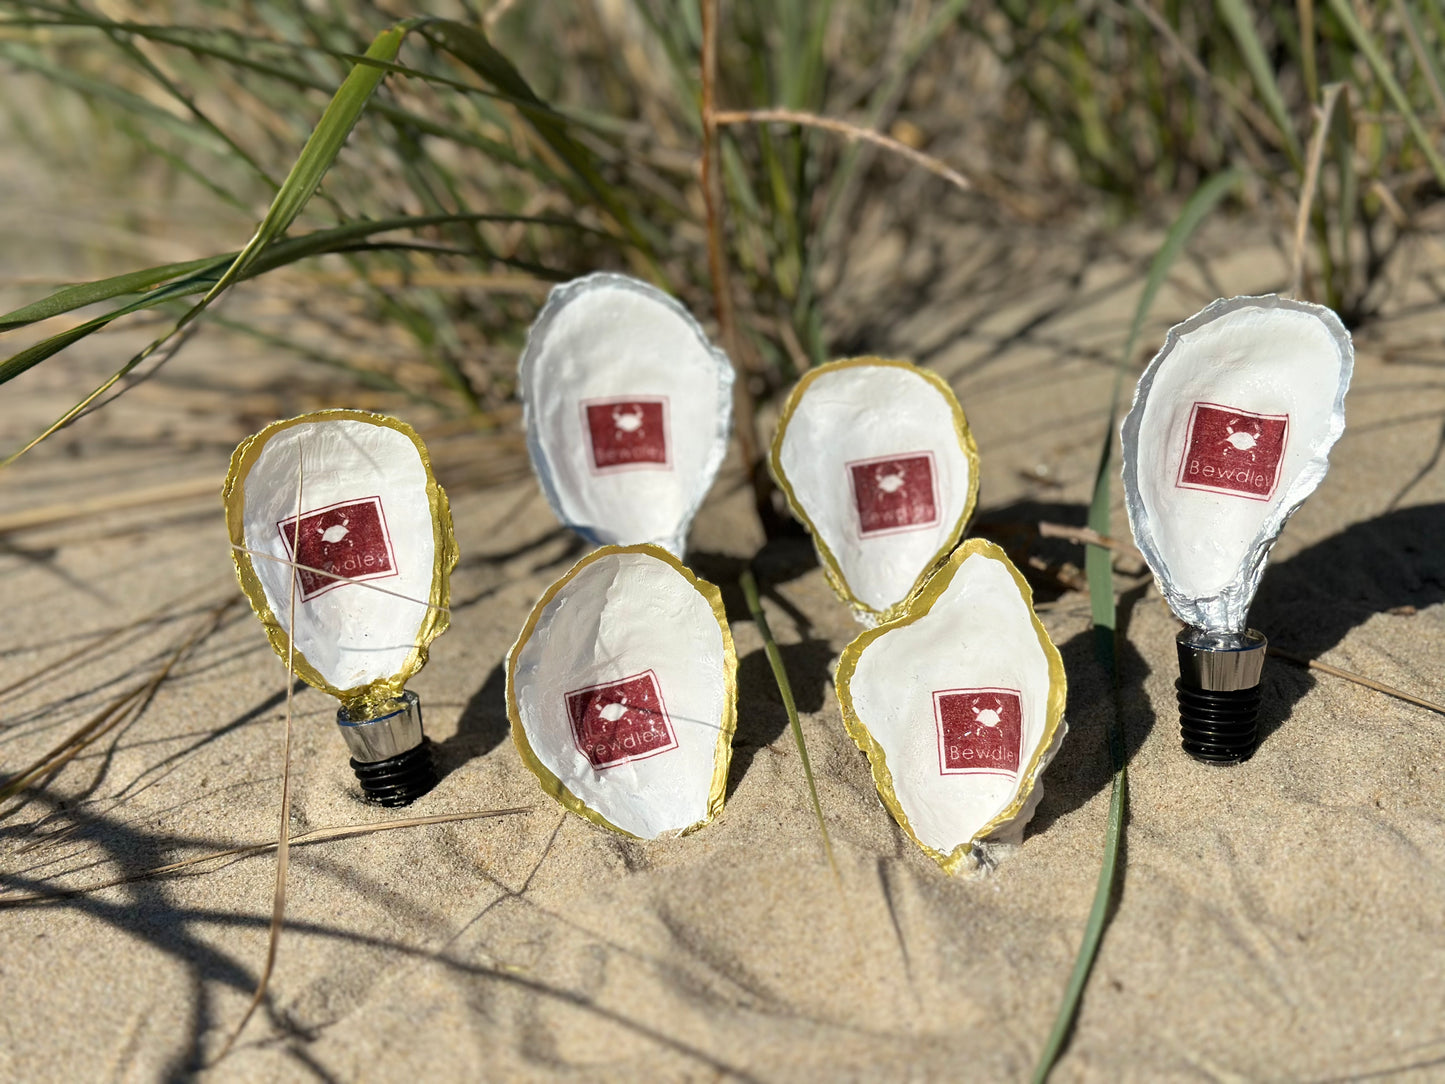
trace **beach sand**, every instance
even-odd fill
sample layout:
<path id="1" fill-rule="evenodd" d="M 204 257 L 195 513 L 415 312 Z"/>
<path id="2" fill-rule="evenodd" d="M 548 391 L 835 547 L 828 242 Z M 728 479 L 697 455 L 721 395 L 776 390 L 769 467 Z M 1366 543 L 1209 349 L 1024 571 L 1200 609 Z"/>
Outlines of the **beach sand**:
<path id="1" fill-rule="evenodd" d="M 877 800 L 865 759 L 843 731 L 829 669 L 858 627 L 828 589 L 805 538 L 781 538 L 756 557 L 768 615 L 791 674 L 839 872 L 830 873 L 781 701 L 735 581 L 763 541 L 735 460 L 730 461 L 692 531 L 689 563 L 724 590 L 740 660 L 739 722 L 726 811 L 694 836 L 651 843 L 622 839 L 565 812 L 541 791 L 510 742 L 503 698 L 503 658 L 538 595 L 584 552 L 538 496 L 513 425 L 501 435 L 435 441 L 461 547 L 451 626 L 414 682 L 444 779 L 404 812 L 362 805 L 327 695 L 299 686 L 294 701 L 292 833 L 413 816 L 525 807 L 522 813 L 299 844 L 291 852 L 284 931 L 266 1001 L 226 1059 L 211 1065 L 245 1010 L 265 959 L 275 856 L 246 856 L 40 904 L 0 908 L 0 1078 L 19 1081 L 280 1080 L 1014 1081 L 1029 1075 L 1058 1009 L 1098 878 L 1111 775 L 1104 728 L 1116 709 L 1094 649 L 1086 594 L 1068 588 L 1083 550 L 1055 539 L 1033 544 L 1041 616 L 1068 666 L 1068 733 L 1022 847 L 990 872 L 950 879 L 908 841 Z M 1263 677 L 1265 738 L 1251 762 L 1227 769 L 1193 763 L 1177 745 L 1172 617 L 1132 557 L 1118 559 L 1124 613 L 1119 702 L 1128 747 L 1130 798 L 1118 896 L 1057 1081 L 1426 1080 L 1445 1078 L 1445 781 L 1440 714 L 1272 658 Z M 13 773 L 137 686 L 202 629 L 140 713 L 96 743 L 0 823 L 0 882 L 8 895 L 73 888 L 277 836 L 286 676 L 234 586 L 218 494 L 230 448 L 269 419 L 338 403 L 323 381 L 245 341 L 207 330 L 157 375 L 0 474 L 0 580 L 6 605 L 0 687 L 35 676 L 4 695 L 0 764 Z M 862 230 L 829 300 L 836 341 L 927 363 L 956 387 L 983 457 L 979 530 L 1015 548 L 1031 523 L 1083 523 L 1116 361 L 1158 234 L 1017 229 L 1007 237 L 945 224 L 912 233 L 880 221 Z M 1381 316 L 1361 334 L 1347 422 L 1329 477 L 1282 536 L 1251 617 L 1276 645 L 1436 699 L 1445 640 L 1445 470 L 1441 470 L 1440 302 L 1427 285 L 1440 251 L 1428 234 L 1403 246 Z M 1171 324 L 1216 296 L 1278 287 L 1287 271 L 1263 226 L 1221 220 L 1203 233 L 1159 297 L 1126 386 Z M 7 451 L 39 431 L 145 335 L 130 331 L 49 362 L 6 388 L 0 435 Z M 93 655 L 62 661 L 112 628 L 122 630 Z M 233 304 L 264 306 L 267 286 L 256 283 Z"/>

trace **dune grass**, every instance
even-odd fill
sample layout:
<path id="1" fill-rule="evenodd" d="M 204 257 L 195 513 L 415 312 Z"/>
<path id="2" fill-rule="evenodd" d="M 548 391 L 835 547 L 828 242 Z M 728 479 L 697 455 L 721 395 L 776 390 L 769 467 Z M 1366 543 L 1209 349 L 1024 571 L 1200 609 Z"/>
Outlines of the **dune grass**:
<path id="1" fill-rule="evenodd" d="M 1091 541 L 1086 546 L 1086 573 L 1098 659 L 1108 675 L 1111 692 L 1111 712 L 1106 730 L 1108 752 L 1113 773 L 1099 877 L 1078 952 L 1055 1020 L 1031 1078 L 1038 1084 L 1043 1084 L 1065 1048 L 1106 927 L 1119 875 L 1119 858 L 1128 806 L 1128 773 L 1120 691 L 1118 627 L 1118 606 L 1113 583 L 1112 551 Z M 1207 180 L 1185 204 L 1150 265 L 1115 372 L 1110 407 L 1098 463 L 1087 523 L 1095 537 L 1112 537 L 1112 486 L 1117 415 L 1125 374 L 1134 372 L 1132 363 L 1144 323 L 1169 272 L 1200 225 L 1243 178 L 1233 170 Z"/>
<path id="2" fill-rule="evenodd" d="M 403 285 L 420 273 L 503 267 L 544 284 L 601 267 L 629 270 L 679 295 L 697 311 L 716 311 L 751 410 L 831 352 L 821 273 L 855 209 L 873 149 L 899 154 L 977 192 L 988 215 L 1044 219 L 1084 200 L 1116 217 L 1182 199 L 1184 208 L 1152 266 L 1118 371 L 1113 404 L 1155 293 L 1193 228 L 1228 195 L 1253 204 L 1296 234 L 1294 290 L 1330 304 L 1354 324 L 1377 305 L 1383 254 L 1445 179 L 1438 143 L 1445 116 L 1445 16 L 1438 4 L 1220 0 L 1206 12 L 1182 0 L 1132 0 L 1087 7 L 1065 0 L 908 3 L 737 0 L 729 6 L 637 0 L 622 23 L 608 24 L 593 6 L 515 5 L 484 23 L 463 11 L 391 22 L 380 7 L 257 0 L 241 14 L 173 0 L 107 18 L 69 1 L 0 0 L 0 60 L 82 100 L 134 168 L 201 188 L 230 216 L 257 221 L 249 241 L 233 250 L 66 286 L 0 317 L 0 335 L 31 337 L 0 360 L 0 384 L 16 378 L 95 334 L 152 309 L 167 314 L 166 329 L 1 466 L 83 415 L 146 362 L 163 359 L 233 286 L 288 267 L 345 266 L 366 286 L 375 323 L 405 329 L 435 378 L 406 391 L 481 426 L 515 394 L 509 373 L 535 303 L 480 288 L 388 287 L 366 272 L 391 271 Z M 963 53 L 997 61 L 992 112 L 965 128 L 986 168 L 918 150 L 920 126 L 891 128 L 910 95 L 949 73 Z M 1106 925 L 1127 808 L 1127 769 L 1118 717 L 1108 731 L 1114 775 L 1099 881 L 1079 955 L 1034 1078 L 1044 1080 L 1063 1050 Z M 1108 550 L 1090 544 L 1085 563 L 1102 660 L 1115 676 L 1116 612 Z M 1114 412 L 1109 414 L 1088 526 L 1108 537 Z M 15 116 L 11 125 L 46 143 L 45 117 Z M 817 814 L 823 824 L 795 712 L 789 710 Z M 46 322 L 90 310 L 82 322 L 46 334 Z M 1028 151 L 1029 131 L 1042 133 L 1043 154 Z M 386 376 L 357 367 L 357 380 Z"/>

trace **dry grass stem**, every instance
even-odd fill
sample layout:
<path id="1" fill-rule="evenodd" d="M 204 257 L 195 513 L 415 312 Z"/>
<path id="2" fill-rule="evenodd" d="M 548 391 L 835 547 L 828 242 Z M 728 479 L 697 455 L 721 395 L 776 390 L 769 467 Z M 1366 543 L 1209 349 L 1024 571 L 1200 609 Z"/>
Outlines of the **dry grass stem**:
<path id="1" fill-rule="evenodd" d="M 84 500 L 59 503 L 0 516 L 0 535 L 49 525 L 74 519 L 118 511 L 129 510 L 205 496 L 213 496 L 221 489 L 215 477 L 203 477 L 117 493 L 110 493 Z"/>
<path id="2" fill-rule="evenodd" d="M 1120 553 L 1143 559 L 1142 553 L 1130 542 L 1103 535 L 1087 527 L 1079 527 L 1042 521 L 1037 524 L 1039 537 L 1062 539 L 1080 544 L 1094 545 Z"/>
<path id="3" fill-rule="evenodd" d="M 783 123 L 825 130 L 852 140 L 867 142 L 893 153 L 947 181 L 963 191 L 974 191 L 977 187 L 974 182 L 949 165 L 884 134 L 839 120 L 786 109 L 755 110 L 718 112 L 712 117 L 716 125 Z"/>
<path id="4" fill-rule="evenodd" d="M 289 577 L 288 600 L 286 708 L 284 726 L 282 785 L 278 832 L 277 857 L 272 913 L 266 958 L 254 995 L 241 1019 L 215 1059 L 217 1063 L 223 1060 L 242 1033 L 254 1012 L 264 998 L 274 968 L 284 916 L 289 849 L 290 785 L 290 759 L 295 681 L 295 614 L 298 574 L 293 568 Z M 299 534 L 302 514 L 304 448 L 304 441 L 298 447 L 297 494 L 293 525 L 292 553 L 299 553 Z"/>
<path id="5" fill-rule="evenodd" d="M 84 886 L 0 897 L 0 908 L 53 901 L 87 894 L 147 879 L 173 874 L 203 863 L 261 855 L 276 849 L 280 843 L 279 839 L 263 843 L 236 847 L 204 854 Z M 318 829 L 289 838 L 289 846 L 298 846 L 406 828 L 522 814 L 534 811 L 536 806 L 527 806 L 424 816 L 365 824 L 352 824 Z"/>
<path id="6" fill-rule="evenodd" d="M 706 221 L 708 263 L 713 290 L 715 310 L 722 344 L 736 371 L 734 383 L 734 428 L 746 470 L 754 483 L 755 497 L 759 510 L 765 506 L 767 480 L 761 469 L 761 444 L 756 427 L 756 409 L 737 333 L 725 240 L 724 197 L 721 170 L 718 124 L 721 116 L 716 109 L 718 0 L 701 0 L 702 34 L 701 78 L 701 117 L 703 132 L 700 169 Z"/>
<path id="7" fill-rule="evenodd" d="M 307 571 L 327 577 L 340 583 L 355 585 L 428 608 L 450 613 L 450 608 L 377 586 L 373 583 L 353 578 L 341 576 L 331 571 L 295 562 L 285 558 L 232 543 L 231 549 L 258 558 L 289 566 L 293 571 Z"/>
<path id="8" fill-rule="evenodd" d="M 1357 673 L 1333 666 L 1329 664 L 1269 645 L 1267 649 L 1267 653 L 1298 665 L 1337 677 L 1440 714 L 1445 715 L 1445 705 L 1418 697 L 1391 686 L 1381 683 Z"/>
<path id="9" fill-rule="evenodd" d="M 1324 88 L 1322 103 L 1317 111 L 1315 128 L 1309 146 L 1295 226 L 1291 280 L 1288 294 L 1298 299 L 1303 286 L 1304 264 L 1309 220 L 1318 183 L 1326 143 L 1336 103 L 1346 88 L 1343 83 L 1333 83 Z"/>

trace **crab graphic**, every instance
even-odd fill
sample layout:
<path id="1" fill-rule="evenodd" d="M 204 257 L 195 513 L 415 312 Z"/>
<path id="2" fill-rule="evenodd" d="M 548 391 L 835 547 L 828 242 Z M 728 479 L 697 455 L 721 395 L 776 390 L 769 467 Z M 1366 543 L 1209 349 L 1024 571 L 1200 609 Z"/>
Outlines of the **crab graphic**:
<path id="1" fill-rule="evenodd" d="M 332 544 L 338 543 L 346 539 L 349 533 L 349 516 L 343 515 L 341 522 L 324 527 L 318 525 L 316 531 L 321 534 L 323 543 Z"/>
<path id="2" fill-rule="evenodd" d="M 996 728 L 1002 721 L 1001 712 L 1004 704 L 996 697 L 993 708 L 978 709 L 978 701 L 974 702 L 975 712 L 975 720 L 979 725 L 990 728 Z"/>
<path id="3" fill-rule="evenodd" d="M 627 703 L 627 699 L 624 695 L 620 700 L 609 703 L 602 707 L 598 713 L 602 720 L 609 723 L 615 723 L 624 717 L 630 709 Z"/>
<path id="4" fill-rule="evenodd" d="M 893 471 L 886 474 L 881 466 L 875 469 L 875 481 L 878 489 L 887 494 L 897 493 L 905 485 L 906 475 L 906 468 L 900 465 Z"/>
<path id="5" fill-rule="evenodd" d="M 1234 427 L 1241 419 L 1233 418 L 1227 423 L 1226 434 L 1219 442 L 1227 444 L 1236 451 L 1248 452 L 1251 460 L 1256 459 L 1255 452 L 1261 433 L 1261 429 L 1257 422 L 1251 425 L 1252 431 L 1238 430 Z"/>
<path id="6" fill-rule="evenodd" d="M 618 432 L 632 434 L 641 434 L 643 430 L 643 411 L 640 405 L 633 404 L 631 411 L 625 411 L 620 407 L 614 407 L 612 411 L 613 422 Z"/>

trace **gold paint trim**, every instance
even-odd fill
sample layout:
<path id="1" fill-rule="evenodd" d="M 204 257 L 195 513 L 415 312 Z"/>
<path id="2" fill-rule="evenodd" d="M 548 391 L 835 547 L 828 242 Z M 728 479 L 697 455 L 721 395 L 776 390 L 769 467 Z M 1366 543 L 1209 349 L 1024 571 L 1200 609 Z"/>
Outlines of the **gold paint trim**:
<path id="1" fill-rule="evenodd" d="M 907 361 L 868 356 L 832 361 L 809 371 L 797 382 L 785 402 L 771 446 L 768 463 L 770 474 L 785 496 L 791 512 L 809 531 L 823 565 L 826 579 L 836 594 L 859 614 L 875 622 L 886 622 L 900 615 L 958 543 L 975 507 L 979 489 L 979 454 L 962 408 L 952 389 L 938 374 Z M 896 367 L 915 373 L 933 386 L 949 403 L 954 419 L 954 427 L 969 467 L 968 494 L 958 519 L 940 547 L 924 566 L 903 599 L 881 612 L 856 597 L 849 585 L 839 563 L 799 501 L 781 465 L 781 450 L 787 429 L 809 386 L 821 376 L 853 367 Z"/>
<path id="2" fill-rule="evenodd" d="M 416 448 L 425 472 L 427 498 L 432 514 L 434 565 L 428 600 L 430 606 L 419 627 L 411 650 L 398 673 L 360 686 L 340 690 L 325 679 L 298 648 L 295 652 L 295 671 L 305 682 L 338 698 L 349 712 L 357 716 L 400 694 L 407 681 L 426 663 L 430 643 L 449 627 L 450 574 L 458 562 L 458 551 L 448 498 L 435 477 L 427 449 L 417 433 L 402 420 L 376 413 L 349 409 L 329 409 L 274 422 L 240 443 L 233 454 L 221 494 L 232 548 L 231 555 L 241 587 L 264 626 L 271 646 L 284 661 L 289 654 L 288 634 L 271 608 L 250 556 L 235 546 L 247 546 L 244 532 L 245 482 L 270 438 L 294 426 L 319 422 L 352 420 L 391 429 L 404 434 Z"/>
<path id="3" fill-rule="evenodd" d="M 1033 608 L 1031 588 L 1001 548 L 985 540 L 976 538 L 965 541 L 908 605 L 905 613 L 859 635 L 843 650 L 834 683 L 846 728 L 856 745 L 867 755 L 879 796 L 909 838 L 940 865 L 951 876 L 967 865 L 975 845 L 1019 816 L 1043 769 L 1043 754 L 1055 745 L 1064 713 L 1067 689 L 1062 657 Z M 946 854 L 922 842 L 915 833 L 896 794 L 884 751 L 855 711 L 851 697 L 851 681 L 864 649 L 890 631 L 912 624 L 928 614 L 936 601 L 943 595 L 964 563 L 975 556 L 1000 562 L 1010 573 L 1026 606 L 1048 665 L 1049 679 L 1045 727 L 1029 761 L 1025 766 L 1015 797 L 970 839 Z"/>
<path id="4" fill-rule="evenodd" d="M 720 629 L 723 647 L 725 687 L 724 708 L 716 746 L 706 816 L 678 833 L 683 836 L 702 828 L 722 812 L 725 801 L 733 738 L 737 721 L 737 657 L 720 590 L 715 585 L 698 577 L 670 552 L 653 543 L 624 546 L 604 546 L 585 556 L 545 591 L 534 607 L 507 656 L 506 683 L 506 706 L 515 745 L 524 764 L 538 778 L 543 790 L 572 812 L 602 827 L 631 838 L 640 838 L 613 824 L 565 787 L 560 780 L 538 757 L 527 738 L 521 719 L 515 691 L 515 669 L 521 650 L 531 638 L 543 612 L 562 589 L 584 569 L 595 562 L 609 556 L 642 553 L 664 562 L 681 575 L 708 603 Z"/>

